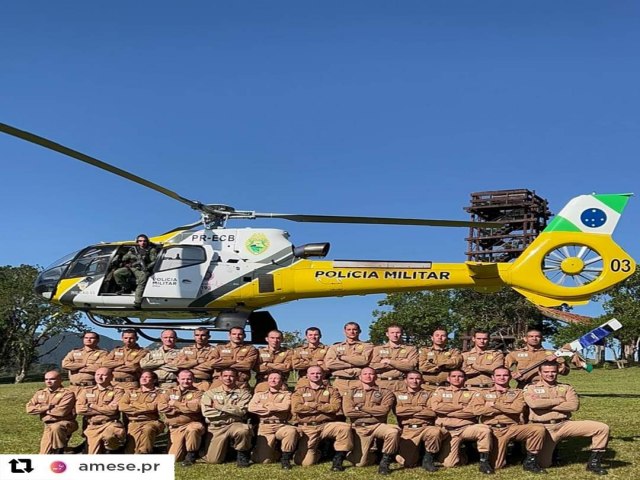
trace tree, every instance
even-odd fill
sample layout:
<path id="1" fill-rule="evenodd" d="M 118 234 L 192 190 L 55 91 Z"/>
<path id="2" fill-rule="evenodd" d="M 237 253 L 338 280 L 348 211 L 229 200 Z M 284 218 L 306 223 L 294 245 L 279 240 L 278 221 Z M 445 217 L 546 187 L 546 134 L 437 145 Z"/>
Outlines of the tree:
<path id="1" fill-rule="evenodd" d="M 603 307 L 608 317 L 615 317 L 622 323 L 623 328 L 613 334 L 613 337 L 617 339 L 621 345 L 620 357 L 627 360 L 631 360 L 638 359 L 638 346 L 640 343 L 640 271 L 636 271 L 630 278 L 607 291 Z"/>
<path id="2" fill-rule="evenodd" d="M 282 346 L 292 349 L 303 345 L 304 341 L 302 337 L 301 332 L 297 330 L 292 331 L 283 331 L 283 337 Z"/>
<path id="3" fill-rule="evenodd" d="M 436 327 L 442 326 L 451 331 L 457 327 L 456 317 L 452 312 L 452 303 L 453 299 L 451 291 L 418 291 L 420 292 L 396 293 L 387 295 L 385 299 L 378 302 L 379 306 L 389 308 L 382 310 L 374 310 L 373 315 L 375 319 L 370 328 L 369 335 L 372 343 L 382 343 L 386 340 L 385 333 L 388 326 L 394 324 L 403 327 L 406 342 L 417 345 L 425 345 L 428 341 L 430 335 Z"/>
<path id="4" fill-rule="evenodd" d="M 39 272 L 36 267 L 28 265 L 22 265 L 18 267 L 8 266 L 0 266 L 0 366 L 4 369 L 9 369 L 15 373 L 15 382 L 20 383 L 24 378 L 31 364 L 38 358 L 37 349 L 49 338 L 67 331 L 81 331 L 84 327 L 80 320 L 80 313 L 64 313 L 60 308 L 47 302 L 33 291 L 33 286 Z"/>

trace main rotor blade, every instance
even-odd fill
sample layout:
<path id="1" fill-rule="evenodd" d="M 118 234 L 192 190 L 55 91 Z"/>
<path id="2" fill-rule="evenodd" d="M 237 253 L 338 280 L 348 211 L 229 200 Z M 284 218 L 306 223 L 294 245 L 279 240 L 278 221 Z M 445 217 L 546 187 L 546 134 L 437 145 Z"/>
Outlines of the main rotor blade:
<path id="1" fill-rule="evenodd" d="M 451 220 L 421 219 L 386 217 L 341 216 L 327 215 L 312 215 L 290 214 L 268 213 L 259 213 L 255 212 L 255 218 L 276 218 L 299 222 L 328 223 L 376 224 L 399 225 L 431 226 L 446 227 L 467 227 L 490 228 L 499 228 L 505 225 L 503 223 L 495 222 L 478 222 Z"/>
<path id="2" fill-rule="evenodd" d="M 76 159 L 102 169 L 156 191 L 187 205 L 196 210 L 202 210 L 203 206 L 200 202 L 190 200 L 179 195 L 172 191 L 136 175 L 87 155 L 32 133 L 24 131 L 0 122 L 0 131 L 10 135 L 41 146 Z"/>

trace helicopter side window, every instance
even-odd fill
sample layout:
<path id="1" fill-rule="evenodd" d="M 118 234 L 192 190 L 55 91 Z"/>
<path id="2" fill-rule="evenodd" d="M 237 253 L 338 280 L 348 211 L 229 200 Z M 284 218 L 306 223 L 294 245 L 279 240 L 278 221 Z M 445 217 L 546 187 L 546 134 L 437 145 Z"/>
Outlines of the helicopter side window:
<path id="1" fill-rule="evenodd" d="M 156 271 L 163 271 L 182 268 L 206 262 L 206 252 L 201 246 L 176 246 L 165 249 L 159 266 Z"/>
<path id="2" fill-rule="evenodd" d="M 81 254 L 70 266 L 65 275 L 65 278 L 74 278 L 86 276 L 95 276 L 102 275 L 106 273 L 111 255 L 116 247 L 109 246 L 107 247 L 91 247 Z"/>

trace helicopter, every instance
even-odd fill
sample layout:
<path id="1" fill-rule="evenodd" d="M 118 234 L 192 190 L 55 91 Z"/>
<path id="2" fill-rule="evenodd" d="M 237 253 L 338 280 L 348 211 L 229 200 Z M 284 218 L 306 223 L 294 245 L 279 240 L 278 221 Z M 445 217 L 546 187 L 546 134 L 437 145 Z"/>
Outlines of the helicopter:
<path id="1" fill-rule="evenodd" d="M 285 230 L 264 228 L 229 228 L 229 220 L 271 218 L 300 222 L 402 225 L 499 229 L 507 222 L 476 222 L 456 220 L 270 213 L 241 210 L 222 204 L 207 204 L 189 199 L 139 176 L 35 134 L 0 123 L 1 132 L 79 160 L 151 189 L 186 205 L 200 213 L 201 220 L 149 238 L 160 251 L 146 283 L 140 308 L 134 308 L 134 294 L 120 294 L 112 273 L 122 265 L 122 256 L 134 246 L 134 241 L 120 241 L 90 245 L 61 259 L 42 271 L 35 282 L 35 291 L 45 299 L 68 310 L 84 312 L 94 324 L 104 327 L 146 329 L 188 329 L 203 325 L 211 331 L 250 326 L 252 339 L 261 339 L 278 325 L 265 308 L 298 299 L 439 289 L 469 288 L 489 293 L 509 286 L 540 307 L 586 304 L 593 295 L 604 291 L 629 277 L 636 269 L 635 262 L 611 237 L 631 194 L 591 194 L 574 197 L 516 260 L 510 263 L 475 262 L 437 263 L 426 261 L 326 260 L 330 243 L 293 244 Z"/>

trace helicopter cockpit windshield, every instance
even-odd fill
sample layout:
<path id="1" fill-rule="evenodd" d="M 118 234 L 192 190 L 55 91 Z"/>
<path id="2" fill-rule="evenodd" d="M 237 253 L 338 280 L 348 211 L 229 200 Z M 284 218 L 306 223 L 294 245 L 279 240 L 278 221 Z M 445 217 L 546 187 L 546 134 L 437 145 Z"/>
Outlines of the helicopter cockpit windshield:
<path id="1" fill-rule="evenodd" d="M 46 298 L 51 298 L 57 284 L 73 259 L 78 255 L 79 251 L 75 251 L 54 262 L 41 272 L 37 278 L 34 287 L 36 292 Z"/>

